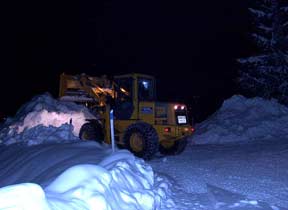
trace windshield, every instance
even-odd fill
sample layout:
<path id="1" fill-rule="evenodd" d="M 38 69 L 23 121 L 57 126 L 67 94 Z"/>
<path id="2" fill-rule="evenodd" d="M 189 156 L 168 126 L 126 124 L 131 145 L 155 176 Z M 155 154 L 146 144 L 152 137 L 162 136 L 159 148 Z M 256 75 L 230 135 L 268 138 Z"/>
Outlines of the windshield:
<path id="1" fill-rule="evenodd" d="M 152 79 L 143 78 L 139 78 L 138 81 L 138 96 L 139 100 L 144 101 L 153 101 L 155 98 L 154 84 Z"/>

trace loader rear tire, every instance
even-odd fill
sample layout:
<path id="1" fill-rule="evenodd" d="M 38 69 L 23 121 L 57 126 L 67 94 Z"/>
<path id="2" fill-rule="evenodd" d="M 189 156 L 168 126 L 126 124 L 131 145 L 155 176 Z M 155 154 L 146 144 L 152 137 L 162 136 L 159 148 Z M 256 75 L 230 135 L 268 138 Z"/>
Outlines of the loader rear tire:
<path id="1" fill-rule="evenodd" d="M 126 148 L 128 149 L 137 156 L 142 158 L 145 160 L 150 160 L 158 151 L 159 146 L 159 142 L 158 135 L 154 127 L 147 123 L 143 122 L 139 122 L 129 126 L 126 130 L 124 134 L 123 139 L 125 147 Z"/>
<path id="2" fill-rule="evenodd" d="M 102 128 L 100 124 L 96 122 L 89 122 L 84 124 L 83 124 L 80 130 L 79 137 L 80 139 L 85 140 L 89 140 L 96 141 L 100 143 L 102 143 L 104 140 L 104 136 Z"/>
<path id="3" fill-rule="evenodd" d="M 187 138 L 185 138 L 174 142 L 174 144 L 172 146 L 168 147 L 166 147 L 160 144 L 159 146 L 159 150 L 161 154 L 166 155 L 176 155 L 180 154 L 185 150 L 187 143 Z"/>

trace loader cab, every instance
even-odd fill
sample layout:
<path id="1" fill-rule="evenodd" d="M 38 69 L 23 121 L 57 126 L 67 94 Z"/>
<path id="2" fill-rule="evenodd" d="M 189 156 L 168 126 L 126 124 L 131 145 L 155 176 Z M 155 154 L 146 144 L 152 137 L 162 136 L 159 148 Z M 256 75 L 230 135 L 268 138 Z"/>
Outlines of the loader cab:
<path id="1" fill-rule="evenodd" d="M 134 74 L 129 74 L 117 76 L 113 77 L 116 84 L 117 94 L 115 101 L 115 114 L 117 117 L 117 119 L 121 119 L 125 120 L 130 119 L 139 118 L 138 114 L 139 102 L 151 102 L 155 101 L 156 97 L 155 84 L 155 79 L 153 76 L 133 73 Z"/>
<path id="2" fill-rule="evenodd" d="M 151 76 L 142 74 L 126 74 L 128 75 L 115 76 L 115 81 L 118 87 L 119 91 L 118 92 L 120 101 L 121 100 L 127 100 L 132 99 L 134 101 L 155 101 L 156 97 L 155 84 L 155 78 Z"/>

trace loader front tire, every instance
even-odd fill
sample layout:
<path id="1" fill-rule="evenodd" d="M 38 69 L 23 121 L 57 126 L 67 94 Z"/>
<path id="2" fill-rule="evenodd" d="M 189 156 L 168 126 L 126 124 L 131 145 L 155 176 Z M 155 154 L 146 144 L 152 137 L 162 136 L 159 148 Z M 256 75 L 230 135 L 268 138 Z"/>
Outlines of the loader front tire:
<path id="1" fill-rule="evenodd" d="M 84 124 L 83 124 L 80 130 L 79 134 L 79 138 L 83 140 L 89 140 L 96 141 L 100 143 L 102 143 L 104 140 L 104 136 L 101 125 L 99 123 L 95 122 L 89 122 Z"/>
<path id="2" fill-rule="evenodd" d="M 159 145 L 158 141 L 159 143 L 158 135 L 155 129 L 150 124 L 143 122 L 139 122 L 128 126 L 128 127 L 125 132 L 123 138 L 124 143 L 125 147 L 137 156 L 143 158 L 144 160 L 148 160 L 152 158 L 158 151 Z"/>

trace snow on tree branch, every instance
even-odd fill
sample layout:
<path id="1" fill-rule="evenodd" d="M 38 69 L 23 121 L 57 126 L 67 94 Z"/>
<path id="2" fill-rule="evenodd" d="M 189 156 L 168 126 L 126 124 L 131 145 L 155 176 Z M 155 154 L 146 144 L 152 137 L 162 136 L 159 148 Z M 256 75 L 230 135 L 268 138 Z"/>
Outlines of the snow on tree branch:
<path id="1" fill-rule="evenodd" d="M 288 6 L 286 7 L 282 7 L 279 9 L 285 12 L 288 12 Z"/>
<path id="2" fill-rule="evenodd" d="M 260 47 L 264 48 L 265 49 L 271 45 L 271 40 L 261 35 L 254 33 L 253 32 L 252 36 L 256 41 L 257 44 L 261 46 Z"/>
<path id="3" fill-rule="evenodd" d="M 253 14 L 258 17 L 264 17 L 268 14 L 264 12 L 264 11 L 251 8 L 249 8 L 249 11 Z"/>
<path id="4" fill-rule="evenodd" d="M 252 57 L 238 59 L 237 61 L 242 64 L 250 64 L 248 63 L 252 64 L 253 62 L 253 64 L 257 63 L 259 64 L 263 64 L 267 58 L 267 55 L 262 55 L 258 56 L 250 56 Z"/>

